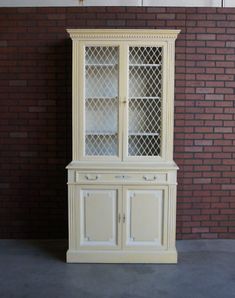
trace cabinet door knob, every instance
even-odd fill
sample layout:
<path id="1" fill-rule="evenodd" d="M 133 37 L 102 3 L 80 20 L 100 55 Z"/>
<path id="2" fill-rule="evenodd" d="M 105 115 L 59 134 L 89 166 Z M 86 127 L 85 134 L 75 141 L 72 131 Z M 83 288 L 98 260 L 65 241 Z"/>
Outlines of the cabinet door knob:
<path id="1" fill-rule="evenodd" d="M 126 218 L 124 213 L 123 215 L 123 223 L 125 223 Z"/>

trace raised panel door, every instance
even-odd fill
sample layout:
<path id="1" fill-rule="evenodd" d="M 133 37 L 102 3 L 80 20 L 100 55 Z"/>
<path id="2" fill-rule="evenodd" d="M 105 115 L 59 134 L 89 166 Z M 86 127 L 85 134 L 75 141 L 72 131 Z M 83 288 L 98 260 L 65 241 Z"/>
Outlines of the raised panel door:
<path id="1" fill-rule="evenodd" d="M 85 186 L 80 189 L 80 246 L 92 249 L 106 248 L 110 249 L 114 249 L 120 247 L 120 230 L 118 226 L 119 224 L 118 218 L 119 210 L 121 206 L 119 202 L 120 201 L 119 190 L 118 188 L 111 188 L 98 186 L 94 187 L 89 186 L 85 187 Z"/>
<path id="2" fill-rule="evenodd" d="M 150 248 L 154 249 L 157 247 L 159 248 L 164 246 L 164 232 L 166 215 L 164 211 L 166 207 L 165 196 L 166 189 L 159 187 L 140 187 L 124 187 L 124 195 L 123 193 L 124 201 L 123 210 L 125 219 L 124 224 L 124 247 L 128 249 L 143 249 Z"/>

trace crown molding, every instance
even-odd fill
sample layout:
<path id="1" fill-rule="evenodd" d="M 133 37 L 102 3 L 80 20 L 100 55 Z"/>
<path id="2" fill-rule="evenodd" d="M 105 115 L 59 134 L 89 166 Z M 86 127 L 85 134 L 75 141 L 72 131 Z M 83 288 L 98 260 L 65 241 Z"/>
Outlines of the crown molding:
<path id="1" fill-rule="evenodd" d="M 156 30 L 152 29 L 148 30 L 149 29 L 138 29 L 134 31 L 133 31 L 129 29 L 91 29 L 67 29 L 67 31 L 72 39 L 75 40 L 103 40 L 107 39 L 112 40 L 116 40 L 127 39 L 132 40 L 149 39 L 153 40 L 166 39 L 176 39 L 178 35 L 180 32 L 180 30 L 160 30 L 156 29 Z"/>

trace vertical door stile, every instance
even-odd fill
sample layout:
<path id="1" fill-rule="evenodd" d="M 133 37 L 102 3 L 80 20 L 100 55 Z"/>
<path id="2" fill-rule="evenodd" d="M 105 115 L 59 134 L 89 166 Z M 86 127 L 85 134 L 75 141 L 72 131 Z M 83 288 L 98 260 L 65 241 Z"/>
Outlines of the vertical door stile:
<path id="1" fill-rule="evenodd" d="M 78 43 L 77 41 L 73 43 L 77 44 L 76 45 L 74 51 L 74 68 L 73 73 L 74 71 L 73 80 L 74 87 L 73 100 L 74 104 L 73 109 L 73 115 L 74 123 L 73 125 L 74 135 L 73 137 L 75 150 L 74 151 L 75 154 L 74 159 L 76 160 L 80 159 L 84 156 L 85 150 L 85 135 L 84 131 L 85 111 L 85 73 L 84 69 L 85 63 L 85 46 L 84 42 L 79 41 Z M 76 133 L 77 131 L 78 129 L 78 133 Z"/>
<path id="2" fill-rule="evenodd" d="M 118 209 L 117 222 L 117 229 L 118 243 L 120 248 L 123 249 L 123 236 L 122 238 L 123 232 L 123 226 L 124 226 L 122 222 L 123 206 L 124 206 L 123 197 L 124 199 L 123 192 L 123 188 L 124 187 L 120 186 L 118 188 L 118 206 L 117 211 Z"/>
<path id="3" fill-rule="evenodd" d="M 170 147 L 170 141 L 169 132 L 167 128 L 167 124 L 169 120 L 167 114 L 167 105 L 169 105 L 169 98 L 168 93 L 170 88 L 169 87 L 169 82 L 171 82 L 168 77 L 168 70 L 173 61 L 168 61 L 169 59 L 169 55 L 168 51 L 169 51 L 168 47 L 165 43 L 163 47 L 163 57 L 162 61 L 163 65 L 163 69 L 162 88 L 162 101 L 161 122 L 162 126 L 161 133 L 161 140 L 162 138 L 161 147 L 161 155 L 164 160 L 168 158 L 167 157 L 168 153 L 167 152 Z"/>
<path id="4" fill-rule="evenodd" d="M 119 104 L 119 121 L 118 125 L 119 129 L 119 154 L 121 161 L 123 158 L 123 117 L 123 103 L 122 105 L 123 100 L 125 84 L 125 82 L 123 78 L 123 70 L 124 66 L 123 59 L 123 45 L 124 44 L 120 43 L 119 50 Z"/>
<path id="5" fill-rule="evenodd" d="M 128 209 L 127 206 L 127 200 L 126 198 L 127 190 L 126 186 L 122 186 L 122 217 L 122 219 L 124 214 L 126 218 L 127 216 Z M 122 224 L 121 229 L 122 227 L 122 235 L 121 239 L 122 243 L 121 242 L 122 248 L 123 249 L 125 249 L 125 245 L 127 237 L 127 230 L 126 232 L 127 225 L 127 221 L 126 219 L 124 223 L 123 220 L 121 220 Z"/>
<path id="6" fill-rule="evenodd" d="M 120 134 L 122 150 L 121 149 L 122 155 L 120 159 L 125 160 L 127 156 L 127 151 L 128 129 L 128 118 L 127 120 L 128 114 L 128 44 L 124 42 L 123 41 L 120 45 L 120 75 L 119 73 L 120 81 L 119 89 L 120 91 L 120 128 L 121 132 Z"/>

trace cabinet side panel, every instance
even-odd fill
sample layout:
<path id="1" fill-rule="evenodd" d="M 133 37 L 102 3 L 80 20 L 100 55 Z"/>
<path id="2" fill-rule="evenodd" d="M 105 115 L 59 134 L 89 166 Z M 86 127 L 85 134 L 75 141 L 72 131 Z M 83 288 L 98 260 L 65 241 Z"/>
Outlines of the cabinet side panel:
<path id="1" fill-rule="evenodd" d="M 79 216 L 78 207 L 78 198 L 76 198 L 76 187 L 73 185 L 69 185 L 68 188 L 68 217 L 69 237 L 69 248 L 70 250 L 74 250 L 77 248 L 78 244 L 78 233 L 79 229 L 78 220 Z"/>
<path id="2" fill-rule="evenodd" d="M 167 84 L 166 89 L 166 107 L 165 105 L 166 111 L 165 124 L 166 128 L 164 136 L 165 137 L 165 141 L 163 149 L 165 151 L 166 157 L 165 155 L 166 160 L 171 161 L 173 160 L 173 141 L 174 119 L 174 86 L 175 58 L 175 41 L 168 41 L 166 57 L 165 55 L 165 61 L 167 69 L 166 76 L 166 80 Z"/>
<path id="3" fill-rule="evenodd" d="M 168 248 L 173 249 L 175 248 L 176 227 L 176 187 L 175 185 L 172 185 L 170 186 L 169 187 L 168 209 L 168 223 L 167 228 Z"/>

